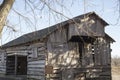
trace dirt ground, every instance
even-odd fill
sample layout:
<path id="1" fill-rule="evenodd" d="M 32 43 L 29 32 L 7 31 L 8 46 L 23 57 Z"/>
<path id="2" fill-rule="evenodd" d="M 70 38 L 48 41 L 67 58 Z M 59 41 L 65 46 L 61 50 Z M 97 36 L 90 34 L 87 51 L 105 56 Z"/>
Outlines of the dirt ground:
<path id="1" fill-rule="evenodd" d="M 112 80 L 120 80 L 120 67 L 112 67 Z"/>

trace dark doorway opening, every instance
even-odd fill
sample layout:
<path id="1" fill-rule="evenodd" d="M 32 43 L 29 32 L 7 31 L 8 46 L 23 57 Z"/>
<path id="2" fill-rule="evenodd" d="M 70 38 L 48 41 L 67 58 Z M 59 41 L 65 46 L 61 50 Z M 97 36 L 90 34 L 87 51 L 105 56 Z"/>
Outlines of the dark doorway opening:
<path id="1" fill-rule="evenodd" d="M 25 56 L 18 56 L 17 59 L 17 75 L 26 75 L 27 73 L 27 57 Z"/>
<path id="2" fill-rule="evenodd" d="M 27 56 L 15 55 L 9 55 L 11 56 L 7 56 L 6 69 L 6 74 L 9 75 L 27 75 Z"/>

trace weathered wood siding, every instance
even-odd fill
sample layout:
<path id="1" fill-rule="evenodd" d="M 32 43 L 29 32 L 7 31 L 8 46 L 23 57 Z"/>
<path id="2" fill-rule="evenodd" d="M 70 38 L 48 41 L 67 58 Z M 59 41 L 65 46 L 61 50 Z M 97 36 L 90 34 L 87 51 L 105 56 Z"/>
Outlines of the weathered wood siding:
<path id="1" fill-rule="evenodd" d="M 5 52 L 1 51 L 0 54 L 0 74 L 1 74 L 5 75 L 6 73 L 6 56 Z"/>
<path id="2" fill-rule="evenodd" d="M 55 66 L 61 66 L 68 67 L 66 66 L 70 67 L 70 66 L 72 67 L 76 66 L 78 62 L 77 61 L 79 60 L 77 60 L 79 57 L 78 48 L 78 44 L 75 42 L 68 42 L 67 39 L 68 38 L 67 34 L 66 30 L 67 31 L 64 27 L 63 29 L 59 30 L 56 31 L 49 36 L 47 44 L 48 56 L 48 64 Z"/>
<path id="3" fill-rule="evenodd" d="M 110 47 L 110 43 L 108 42 L 103 38 L 97 38 L 97 39 L 94 45 L 95 57 L 95 65 L 109 65 L 110 67 L 111 61 L 111 56 L 110 58 L 111 54 L 110 49 L 111 51 Z"/>
<path id="4" fill-rule="evenodd" d="M 14 47 L 8 48 L 7 47 L 6 52 L 8 56 L 13 55 L 18 55 L 27 56 L 27 78 L 30 79 L 41 80 L 45 80 L 45 68 L 46 60 L 45 62 L 46 58 L 46 52 L 47 54 L 46 48 L 46 44 L 44 43 L 34 43 L 27 46 L 23 46 L 25 45 L 21 46 Z M 0 53 L 0 61 L 1 59 L 0 64 L 0 73 L 5 73 L 6 71 L 5 72 L 6 66 L 5 68 L 6 64 L 5 66 L 6 63 L 5 60 L 7 59 L 4 59 L 4 64 L 2 61 L 3 53 Z"/>
<path id="5" fill-rule="evenodd" d="M 50 44 L 48 44 L 48 64 L 55 66 L 59 66 L 63 67 L 61 66 L 65 67 L 72 68 L 77 66 L 78 64 L 79 57 L 78 48 L 77 49 L 78 44 L 77 43 L 73 43 L 63 44 L 52 43 L 52 45 Z"/>
<path id="6" fill-rule="evenodd" d="M 110 47 L 110 43 L 105 40 L 104 38 L 100 37 L 99 38 L 95 38 L 97 39 L 92 43 L 84 43 L 84 50 L 82 56 L 83 54 L 82 62 L 82 66 L 87 67 L 98 66 L 102 66 L 107 65 L 105 66 L 110 66 L 111 62 L 111 60 L 110 62 L 111 58 L 110 55 L 111 57 Z"/>
<path id="7" fill-rule="evenodd" d="M 87 67 L 85 68 L 90 67 L 94 66 L 93 55 L 94 54 L 93 49 L 94 46 L 90 43 L 84 43 L 84 47 L 83 45 L 84 49 L 82 55 L 82 62 L 81 63 L 82 67 Z"/>
<path id="8" fill-rule="evenodd" d="M 37 61 L 32 61 L 28 62 L 28 69 L 27 74 L 29 79 L 37 79 L 44 80 L 45 76 L 45 67 L 44 69 L 45 65 L 45 60 L 35 60 Z"/>
<path id="9" fill-rule="evenodd" d="M 75 68 L 79 66 L 79 61 L 78 63 L 79 59 L 78 44 L 77 42 L 68 42 L 67 39 L 68 38 L 67 34 L 67 30 L 63 28 L 61 32 L 61 30 L 56 31 L 49 36 L 47 44 L 47 48 L 48 54 L 46 64 L 47 62 L 47 65 L 53 66 L 53 71 L 58 71 L 50 75 L 48 79 L 49 79 L 49 78 L 54 80 L 55 79 L 62 80 L 60 79 L 65 80 L 72 80 L 74 79 L 70 77 L 66 78 L 65 76 L 62 75 L 64 75 L 68 76 L 70 74 L 68 73 L 64 74 L 64 72 L 67 68 L 68 69 L 70 70 L 67 72 L 71 71 L 72 68 Z M 75 73 L 71 74 L 72 75 Z M 60 76 L 62 77 L 59 77 Z"/>
<path id="10" fill-rule="evenodd" d="M 45 67 L 46 53 L 46 45 L 43 43 L 37 43 L 39 44 L 34 44 L 30 46 L 33 51 L 33 53 L 29 55 L 28 56 L 28 62 L 27 71 L 27 75 L 29 79 L 34 79 L 45 80 Z"/>
<path id="11" fill-rule="evenodd" d="M 104 26 L 101 22 L 100 20 L 95 19 L 95 17 L 85 17 L 85 19 L 80 19 L 80 23 L 77 23 L 77 22 L 73 24 L 70 24 L 69 27 L 69 31 L 68 29 L 69 33 L 69 39 L 73 36 L 105 36 L 104 27 Z"/>

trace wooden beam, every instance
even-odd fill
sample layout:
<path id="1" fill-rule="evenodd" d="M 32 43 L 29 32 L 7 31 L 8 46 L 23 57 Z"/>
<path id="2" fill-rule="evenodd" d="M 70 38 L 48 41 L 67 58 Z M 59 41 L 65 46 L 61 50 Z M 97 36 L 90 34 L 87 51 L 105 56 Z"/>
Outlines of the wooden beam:
<path id="1" fill-rule="evenodd" d="M 17 55 L 15 55 L 15 75 L 17 75 Z"/>

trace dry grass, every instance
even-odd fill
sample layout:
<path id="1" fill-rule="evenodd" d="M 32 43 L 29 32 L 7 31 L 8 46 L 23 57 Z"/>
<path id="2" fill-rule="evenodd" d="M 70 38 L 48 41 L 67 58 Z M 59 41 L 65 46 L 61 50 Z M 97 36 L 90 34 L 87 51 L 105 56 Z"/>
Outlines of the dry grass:
<path id="1" fill-rule="evenodd" d="M 120 67 L 116 67 L 112 66 L 112 80 L 120 80 Z"/>

